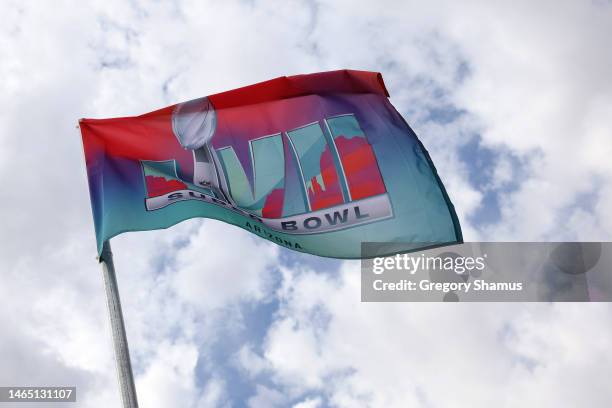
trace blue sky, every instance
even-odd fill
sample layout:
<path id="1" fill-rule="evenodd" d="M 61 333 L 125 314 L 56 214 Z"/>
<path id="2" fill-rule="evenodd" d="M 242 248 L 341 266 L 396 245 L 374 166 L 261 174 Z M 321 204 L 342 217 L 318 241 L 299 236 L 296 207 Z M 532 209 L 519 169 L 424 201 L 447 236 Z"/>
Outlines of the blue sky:
<path id="1" fill-rule="evenodd" d="M 7 0 L 0 7 L 5 22 L 0 29 L 0 211 L 0 270 L 2 274 L 0 320 L 0 385 L 77 385 L 79 408 L 120 406 L 102 280 L 98 265 L 80 136 L 75 126 L 79 117 L 107 117 L 139 114 L 182 101 L 284 75 L 347 68 L 382 71 L 394 105 L 410 123 L 430 153 L 456 207 L 467 240 L 610 240 L 612 228 L 612 124 L 612 54 L 608 52 L 612 28 L 612 3 L 581 0 L 529 2 L 441 1 L 160 1 L 20 2 Z M 112 241 L 141 407 L 449 407 L 534 406 L 543 407 L 610 406 L 609 368 L 612 364 L 612 308 L 606 304 L 361 304 L 358 262 L 334 261 L 290 252 L 226 224 L 206 220 L 190 220 L 167 230 L 125 234 Z"/>

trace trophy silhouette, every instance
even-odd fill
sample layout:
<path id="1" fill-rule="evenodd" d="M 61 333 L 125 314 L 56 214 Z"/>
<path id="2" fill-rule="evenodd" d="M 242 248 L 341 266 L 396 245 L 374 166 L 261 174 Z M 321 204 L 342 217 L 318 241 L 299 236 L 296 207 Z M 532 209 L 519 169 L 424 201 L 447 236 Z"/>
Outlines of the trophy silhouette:
<path id="1" fill-rule="evenodd" d="M 211 141 L 216 129 L 216 113 L 208 98 L 204 97 L 178 104 L 175 108 L 172 115 L 172 129 L 182 147 L 193 151 L 194 161 L 193 185 L 211 190 L 220 198 L 227 200 L 227 195 L 221 190 L 219 176 L 213 156 Z"/>

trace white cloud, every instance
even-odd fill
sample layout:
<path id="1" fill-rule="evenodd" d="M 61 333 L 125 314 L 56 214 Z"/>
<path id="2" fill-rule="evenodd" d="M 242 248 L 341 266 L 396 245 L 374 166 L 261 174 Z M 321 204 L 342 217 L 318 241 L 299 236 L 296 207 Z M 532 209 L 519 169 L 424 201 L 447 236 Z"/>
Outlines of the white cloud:
<path id="1" fill-rule="evenodd" d="M 176 250 L 176 263 L 170 267 L 177 272 L 172 278 L 172 287 L 182 299 L 201 309 L 208 309 L 227 305 L 240 300 L 260 301 L 269 295 L 275 266 L 278 256 L 278 247 L 270 243 L 237 228 L 229 228 L 216 221 L 208 221 L 198 231 L 187 246 Z"/>
<path id="2" fill-rule="evenodd" d="M 1 3 L 4 24 L 0 28 L 0 213 L 1 324 L 4 329 L 0 343 L 0 384 L 77 384 L 80 407 L 119 406 L 100 269 L 97 263 L 81 143 L 74 126 L 79 116 L 101 117 L 137 114 L 180 101 L 278 76 L 346 67 L 382 71 L 394 102 L 424 141 L 457 207 L 467 239 L 610 239 L 612 193 L 610 128 L 612 55 L 607 51 L 612 19 L 610 3 L 574 0 L 562 2 L 358 2 L 341 0 L 332 2 L 116 2 Z M 223 377 L 237 363 L 253 391 L 241 389 L 242 403 L 312 406 L 428 406 L 500 406 L 499 395 L 520 395 L 524 406 L 609 406 L 612 398 L 605 384 L 611 310 L 607 305 L 384 305 L 359 303 L 359 272 L 348 262 L 337 276 L 298 267 L 275 269 L 280 250 L 233 227 L 214 222 L 191 221 L 164 231 L 124 235 L 112 240 L 139 393 L 143 405 L 231 406 L 237 385 Z M 461 149 L 478 134 L 480 144 L 497 154 L 483 188 L 469 179 L 475 168 L 461 156 Z M 240 305 L 258 306 L 279 300 L 281 308 L 268 312 L 264 338 L 238 338 L 247 325 Z M 489 191 L 498 194 L 501 218 L 484 227 L 475 223 Z M 225 362 L 213 353 L 222 344 L 225 354 L 238 356 Z"/>
<path id="3" fill-rule="evenodd" d="M 253 378 L 265 372 L 269 367 L 267 360 L 260 356 L 253 350 L 252 346 L 244 345 L 238 352 L 235 358 L 234 364 L 240 369 L 243 369 L 246 374 L 251 378 Z"/>
<path id="4" fill-rule="evenodd" d="M 213 377 L 206 385 L 203 389 L 202 394 L 199 401 L 198 400 L 197 408 L 227 407 L 231 406 L 227 401 L 226 395 L 227 391 L 225 382 L 221 379 Z"/>
<path id="5" fill-rule="evenodd" d="M 359 406 L 384 407 L 424 406 L 468 406 L 472 407 L 513 406 L 571 407 L 582 404 L 601 407 L 608 406 L 612 394 L 606 385 L 608 368 L 611 362 L 604 351 L 612 338 L 610 322 L 612 309 L 606 304 L 418 304 L 373 304 L 359 302 L 359 264 L 346 262 L 340 273 L 340 282 L 330 280 L 318 272 L 295 273 L 290 290 L 284 292 L 279 319 L 269 332 L 263 355 L 270 365 L 270 372 L 277 384 L 295 391 L 324 394 L 334 406 L 344 407 Z M 329 318 L 323 326 L 314 317 L 322 307 Z M 584 336 L 594 329 L 597 335 Z"/>
<path id="6" fill-rule="evenodd" d="M 163 343 L 156 346 L 156 356 L 152 358 L 152 362 L 138 380 L 137 387 L 139 391 L 139 402 L 142 406 L 153 407 L 184 406 L 193 406 L 193 401 L 197 393 L 194 372 L 198 356 L 198 351 L 195 344 L 171 344 Z"/>
<path id="7" fill-rule="evenodd" d="M 612 132 L 611 124 L 602 122 L 612 107 L 611 88 L 606 74 L 612 67 L 612 59 L 608 53 L 602 53 L 609 35 L 612 12 L 609 7 L 597 7 L 587 2 L 567 1 L 562 4 L 547 2 L 524 2 L 502 5 L 471 3 L 462 6 L 466 16 L 480 15 L 479 24 L 472 24 L 469 18 L 449 19 L 449 35 L 461 44 L 465 57 L 469 60 L 472 73 L 456 93 L 455 103 L 472 113 L 483 125 L 481 134 L 485 145 L 504 146 L 519 155 L 533 155 L 533 169 L 523 177 L 516 192 L 504 196 L 501 222 L 490 227 L 486 235 L 494 239 L 547 239 L 567 237 L 579 230 L 567 232 L 562 215 L 565 208 L 573 205 L 579 195 L 599 188 L 598 183 L 611 184 L 609 161 L 605 157 L 612 147 L 604 135 Z M 606 234 L 598 234 L 598 239 L 605 239 Z M 597 214 L 605 220 L 609 215 Z M 596 201 L 606 198 L 599 196 Z"/>
<path id="8" fill-rule="evenodd" d="M 250 398 L 249 397 L 248 404 L 249 408 L 269 408 L 282 407 L 286 403 L 286 399 L 283 394 L 276 390 L 260 385 L 256 386 L 256 394 Z"/>
<path id="9" fill-rule="evenodd" d="M 321 406 L 321 399 L 319 398 L 308 398 L 303 401 L 298 403 L 293 406 L 293 408 L 317 408 Z"/>

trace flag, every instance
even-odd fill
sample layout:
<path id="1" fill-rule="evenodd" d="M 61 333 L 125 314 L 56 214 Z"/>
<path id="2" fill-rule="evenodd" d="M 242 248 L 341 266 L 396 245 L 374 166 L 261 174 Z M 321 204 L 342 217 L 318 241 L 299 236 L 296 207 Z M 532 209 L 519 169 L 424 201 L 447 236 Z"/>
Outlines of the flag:
<path id="1" fill-rule="evenodd" d="M 184 102 L 138 116 L 106 119 L 81 119 L 80 123 L 98 248 L 100 253 L 104 241 L 124 232 L 166 228 L 190 218 L 205 217 L 227 222 L 287 248 L 316 255 L 338 258 L 361 258 L 361 242 L 408 242 L 413 249 L 461 243 L 462 235 L 455 211 L 429 155 L 413 131 L 388 100 L 389 95 L 380 73 L 350 70 L 340 70 L 313 74 L 282 77 L 253 85 Z"/>

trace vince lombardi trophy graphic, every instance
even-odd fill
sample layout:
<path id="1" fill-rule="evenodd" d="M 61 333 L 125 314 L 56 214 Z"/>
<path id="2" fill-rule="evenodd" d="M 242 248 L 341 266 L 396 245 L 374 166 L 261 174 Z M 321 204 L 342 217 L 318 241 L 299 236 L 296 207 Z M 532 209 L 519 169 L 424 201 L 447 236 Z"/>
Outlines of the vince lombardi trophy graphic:
<path id="1" fill-rule="evenodd" d="M 193 151 L 194 159 L 194 166 L 193 181 L 194 185 L 209 189 L 219 196 L 227 201 L 228 197 L 222 190 L 213 155 L 211 141 L 216 129 L 216 113 L 208 98 L 204 97 L 185 102 L 177 105 L 172 115 L 172 129 L 182 147 Z"/>

